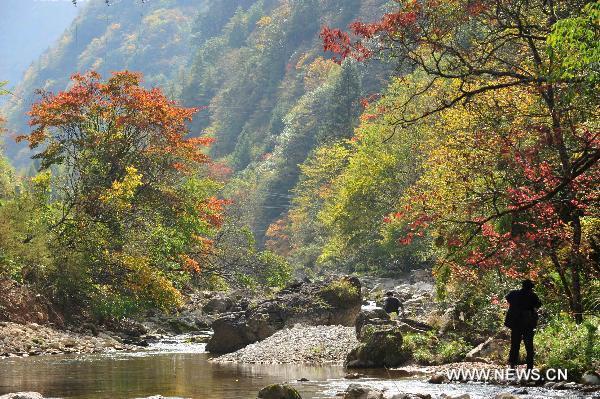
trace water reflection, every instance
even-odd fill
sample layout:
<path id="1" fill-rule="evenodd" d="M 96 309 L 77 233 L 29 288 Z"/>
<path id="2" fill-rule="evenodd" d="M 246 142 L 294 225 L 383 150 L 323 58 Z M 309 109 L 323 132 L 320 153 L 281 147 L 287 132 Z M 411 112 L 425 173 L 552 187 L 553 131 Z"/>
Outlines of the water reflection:
<path id="1" fill-rule="evenodd" d="M 50 357 L 36 357 L 17 359 L 7 359 L 0 361 L 0 394 L 18 391 L 37 391 L 47 396 L 71 398 L 131 398 L 158 394 L 169 396 L 214 399 L 227 399 L 256 398 L 257 390 L 271 383 L 307 378 L 312 381 L 323 381 L 340 378 L 343 374 L 343 369 L 339 367 L 311 367 L 284 365 L 250 365 L 216 364 L 208 361 L 208 355 L 203 353 L 163 353 L 143 356 L 117 356 Z M 315 384 L 299 384 L 298 387 L 305 398 L 314 398 L 319 387 Z"/>
<path id="2" fill-rule="evenodd" d="M 369 372 L 368 376 L 357 381 L 345 380 L 343 367 L 318 367 L 287 365 L 218 364 L 209 361 L 210 355 L 204 352 L 203 344 L 193 345 L 178 341 L 170 343 L 163 343 L 144 352 L 132 353 L 74 356 L 54 356 L 8 359 L 0 360 L 0 394 L 19 391 L 37 391 L 48 397 L 99 399 L 103 398 L 120 399 L 142 397 L 159 394 L 168 397 L 200 398 L 205 399 L 254 399 L 259 389 L 271 383 L 290 382 L 298 389 L 304 399 L 332 398 L 354 381 L 391 392 L 428 393 L 435 398 L 445 393 L 455 397 L 467 393 L 474 399 L 490 398 L 501 392 L 509 392 L 515 388 L 481 384 L 429 384 L 419 379 L 390 379 L 392 375 L 383 370 Z M 541 388 L 528 388 L 528 395 L 519 396 L 525 398 L 582 398 L 586 395 L 571 391 L 554 391 Z M 308 382 L 296 382 L 301 378 L 308 378 Z"/>

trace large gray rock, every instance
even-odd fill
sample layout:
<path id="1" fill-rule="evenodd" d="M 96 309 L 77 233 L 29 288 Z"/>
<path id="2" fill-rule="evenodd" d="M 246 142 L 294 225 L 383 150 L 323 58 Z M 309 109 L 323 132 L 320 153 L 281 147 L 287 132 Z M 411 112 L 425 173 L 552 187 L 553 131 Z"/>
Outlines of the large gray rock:
<path id="1" fill-rule="evenodd" d="M 212 326 L 214 333 L 210 340 L 207 342 L 206 350 L 213 353 L 226 353 L 233 352 L 250 344 L 267 338 L 285 326 L 282 309 L 274 306 L 269 307 L 262 307 L 259 311 L 255 312 L 232 314 L 225 316 L 214 321 Z"/>
<path id="2" fill-rule="evenodd" d="M 214 333 L 206 348 L 210 353 L 227 353 L 235 351 L 249 344 L 265 339 L 284 327 L 290 327 L 299 323 L 307 325 L 336 325 L 353 326 L 362 303 L 360 281 L 354 277 L 343 277 L 319 283 L 310 283 L 298 282 L 283 290 L 273 299 L 265 301 L 245 311 L 229 314 L 214 321 L 212 325 Z"/>
<path id="3" fill-rule="evenodd" d="M 201 309 L 206 313 L 223 313 L 229 311 L 234 305 L 233 300 L 223 295 L 219 295 L 212 298 L 208 300 L 208 301 Z"/>
<path id="4" fill-rule="evenodd" d="M 441 333 L 446 333 L 450 332 L 459 333 L 468 333 L 471 329 L 468 324 L 464 321 L 462 315 L 456 308 L 452 307 L 448 308 L 440 318 L 439 322 L 440 324 L 439 329 Z"/>
<path id="5" fill-rule="evenodd" d="M 437 373 L 433 375 L 427 380 L 428 383 L 435 384 L 442 384 L 449 381 L 446 375 L 442 373 Z"/>
<path id="6" fill-rule="evenodd" d="M 583 374 L 583 375 L 581 379 L 581 383 L 587 385 L 600 385 L 600 375 L 597 373 L 593 371 L 588 371 Z"/>
<path id="7" fill-rule="evenodd" d="M 434 330 L 434 327 L 428 324 L 413 319 L 407 318 L 402 318 L 397 321 L 397 325 L 400 330 L 405 333 L 409 332 L 416 333 L 422 333 Z"/>
<path id="8" fill-rule="evenodd" d="M 358 315 L 355 322 L 356 335 L 358 339 L 361 339 L 361 333 L 364 326 L 369 325 L 393 325 L 396 323 L 391 320 L 389 314 L 384 310 L 380 308 L 378 308 L 371 310 L 361 311 Z"/>
<path id="9" fill-rule="evenodd" d="M 258 394 L 258 399 L 301 399 L 301 397 L 297 390 L 292 387 L 288 385 L 282 384 L 274 384 L 266 387 L 260 390 Z"/>
<path id="10" fill-rule="evenodd" d="M 361 385 L 357 384 L 350 384 L 344 393 L 343 399 L 383 399 L 384 397 L 382 391 L 366 386 Z"/>
<path id="11" fill-rule="evenodd" d="M 345 364 L 346 368 L 369 368 L 398 367 L 410 358 L 410 354 L 402 348 L 403 339 L 401 330 L 396 327 L 369 325 L 365 325 L 361 334 L 361 343 L 348 354 Z"/>
<path id="12" fill-rule="evenodd" d="M 480 362 L 490 360 L 499 360 L 504 358 L 505 350 L 509 347 L 510 343 L 509 341 L 492 337 L 490 337 L 484 342 L 477 346 L 467 353 L 465 360 L 469 362 Z"/>

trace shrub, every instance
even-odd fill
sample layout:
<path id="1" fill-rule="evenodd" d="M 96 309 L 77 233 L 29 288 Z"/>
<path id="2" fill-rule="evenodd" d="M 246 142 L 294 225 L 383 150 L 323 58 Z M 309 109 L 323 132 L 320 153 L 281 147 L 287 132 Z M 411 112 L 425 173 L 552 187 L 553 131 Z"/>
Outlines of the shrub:
<path id="1" fill-rule="evenodd" d="M 470 348 L 463 338 L 455 336 L 450 336 L 442 338 L 438 337 L 437 337 L 433 331 L 425 333 L 407 333 L 403 336 L 404 340 L 404 349 L 412 354 L 412 358 L 418 363 L 424 365 L 435 365 L 456 362 L 462 360 Z"/>
<path id="2" fill-rule="evenodd" d="M 101 321 L 112 320 L 118 320 L 141 311 L 142 307 L 135 299 L 116 293 L 110 292 L 106 289 L 102 289 L 92 296 L 92 311 L 93 315 L 96 319 Z"/>
<path id="3" fill-rule="evenodd" d="M 545 368 L 566 368 L 569 372 L 569 378 L 576 380 L 587 370 L 595 370 L 600 364 L 600 317 L 591 317 L 578 326 L 570 317 L 564 315 L 554 319 L 538 332 L 535 337 L 537 360 L 540 365 Z"/>
<path id="4" fill-rule="evenodd" d="M 460 338 L 453 338 L 455 339 L 442 340 L 436 349 L 437 353 L 436 359 L 440 363 L 447 363 L 462 361 L 470 349 L 470 346 L 466 343 L 464 339 Z"/>
<path id="5" fill-rule="evenodd" d="M 275 288 L 283 288 L 289 283 L 292 277 L 293 271 L 291 266 L 283 257 L 279 256 L 272 252 L 268 251 L 262 251 L 258 257 L 264 266 L 262 275 L 260 276 L 265 282 L 268 287 Z"/>
<path id="6" fill-rule="evenodd" d="M 348 302 L 352 302 L 356 301 L 357 297 L 360 297 L 360 293 L 358 288 L 352 284 L 352 282 L 347 279 L 340 279 L 330 283 L 325 287 L 321 291 L 321 295 L 324 300 L 329 303 L 343 304 Z"/>
<path id="7" fill-rule="evenodd" d="M 412 357 L 417 363 L 425 365 L 433 364 L 435 361 L 435 356 L 431 348 L 436 344 L 437 339 L 433 333 L 429 332 L 430 333 L 406 333 L 403 338 L 404 349 L 408 352 L 412 354 Z"/>

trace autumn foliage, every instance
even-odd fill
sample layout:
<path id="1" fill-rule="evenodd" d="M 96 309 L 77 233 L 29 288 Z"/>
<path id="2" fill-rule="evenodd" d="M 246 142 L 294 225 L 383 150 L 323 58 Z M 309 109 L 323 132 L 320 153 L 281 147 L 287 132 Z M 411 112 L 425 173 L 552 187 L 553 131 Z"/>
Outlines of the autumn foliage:
<path id="1" fill-rule="evenodd" d="M 42 169 L 60 168 L 52 184 L 59 200 L 57 206 L 61 209 L 51 227 L 67 258 L 79 255 L 88 260 L 72 267 L 90 268 L 83 273 L 83 281 L 73 281 L 71 276 L 57 272 L 64 283 L 73 285 L 75 293 L 84 291 L 92 302 L 121 304 L 128 303 L 143 306 L 169 306 L 179 301 L 178 285 L 202 269 L 203 258 L 212 244 L 210 238 L 223 222 L 223 207 L 227 202 L 216 197 L 219 184 L 207 177 L 210 161 L 205 152 L 212 140 L 204 137 L 189 137 L 188 125 L 196 109 L 179 107 L 157 88 L 147 89 L 141 86 L 141 75 L 125 71 L 113 73 L 105 82 L 96 72 L 74 75 L 70 89 L 59 93 L 41 93 L 41 100 L 33 105 L 30 115 L 31 134 L 18 138 L 28 141 L 31 148 L 41 150 L 33 157 L 40 160 Z M 131 277 L 123 281 L 124 274 Z"/>
<path id="2" fill-rule="evenodd" d="M 353 22 L 347 32 L 325 26 L 321 33 L 324 48 L 342 59 L 350 57 L 363 61 L 369 58 L 395 59 L 413 73 L 401 78 L 409 95 L 392 111 L 382 110 L 367 120 L 393 114 L 388 120 L 395 130 L 430 123 L 437 138 L 431 140 L 422 178 L 403 195 L 400 212 L 391 212 L 384 222 L 400 227 L 403 246 L 430 235 L 447 253 L 437 262 L 462 282 L 466 276 L 475 281 L 487 272 L 499 271 L 511 278 L 531 277 L 557 287 L 576 320 L 582 321 L 586 291 L 582 282 L 600 277 L 600 268 L 591 251 L 598 239 L 598 195 L 600 148 L 598 119 L 597 76 L 597 52 L 600 33 L 597 28 L 599 10 L 597 1 L 583 6 L 575 2 L 556 3 L 508 1 L 397 0 L 397 9 L 374 22 Z"/>
<path id="3" fill-rule="evenodd" d="M 79 130 L 92 122 L 102 130 L 89 138 L 99 144 L 107 136 L 133 140 L 144 135 L 145 140 L 143 150 L 148 153 L 154 152 L 172 156 L 174 160 L 178 159 L 200 163 L 207 162 L 207 158 L 202 151 L 202 147 L 210 144 L 211 140 L 207 138 L 187 138 L 187 124 L 197 109 L 179 107 L 172 101 L 168 100 L 158 87 L 148 90 L 140 86 L 141 74 L 126 72 L 115 72 L 106 82 L 102 82 L 99 74 L 93 71 L 83 75 L 77 74 L 72 77 L 73 85 L 69 90 L 55 94 L 41 92 L 42 98 L 40 102 L 34 104 L 30 112 L 30 125 L 34 130 L 27 136 L 19 136 L 19 140 L 27 140 L 31 148 L 35 148 L 42 144 L 53 140 L 51 128 L 70 128 Z M 37 157 L 50 159 L 57 154 L 52 151 L 59 150 L 49 146 Z"/>

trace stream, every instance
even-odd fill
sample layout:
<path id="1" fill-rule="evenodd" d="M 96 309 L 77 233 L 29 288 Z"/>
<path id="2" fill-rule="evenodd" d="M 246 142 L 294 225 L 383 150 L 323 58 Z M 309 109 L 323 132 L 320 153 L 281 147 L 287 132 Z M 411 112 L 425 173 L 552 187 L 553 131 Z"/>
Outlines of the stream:
<path id="1" fill-rule="evenodd" d="M 351 383 L 365 384 L 378 388 L 385 388 L 392 392 L 429 393 L 435 398 L 444 393 L 454 397 L 467 393 L 473 398 L 490 398 L 501 392 L 510 392 L 516 388 L 482 384 L 453 384 L 435 385 L 424 382 L 420 379 L 389 379 L 384 371 L 374 371 L 357 380 L 344 380 L 345 370 L 339 366 L 265 365 L 239 364 L 219 364 L 209 361 L 211 355 L 205 352 L 203 344 L 186 343 L 189 337 L 179 336 L 171 340 L 156 344 L 142 351 L 93 355 L 64 355 L 0 359 L 0 394 L 21 391 L 37 391 L 47 397 L 96 399 L 101 398 L 133 398 L 160 395 L 167 397 L 212 399 L 254 399 L 261 388 L 272 383 L 288 382 L 298 389 L 304 399 L 334 397 Z M 585 398 L 582 394 L 570 391 L 554 391 L 541 388 L 527 388 L 528 395 L 519 395 L 523 398 Z M 302 378 L 310 380 L 303 382 L 296 381 Z"/>

